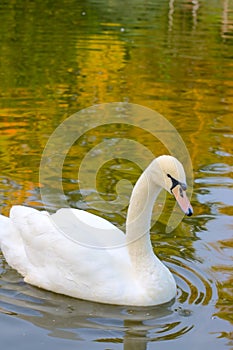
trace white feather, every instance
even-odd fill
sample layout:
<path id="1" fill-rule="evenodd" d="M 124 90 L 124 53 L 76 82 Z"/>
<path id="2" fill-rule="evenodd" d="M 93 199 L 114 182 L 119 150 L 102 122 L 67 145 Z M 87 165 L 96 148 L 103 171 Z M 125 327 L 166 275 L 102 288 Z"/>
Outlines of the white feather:
<path id="1" fill-rule="evenodd" d="M 183 168 L 177 160 L 169 156 L 164 156 L 154 160 L 141 176 L 133 191 L 128 212 L 125 234 L 109 222 L 95 215 L 76 209 L 60 209 L 53 215 L 23 206 L 13 206 L 10 212 L 10 218 L 0 215 L 0 236 L 1 248 L 8 264 L 22 274 L 26 282 L 48 290 L 78 298 L 113 304 L 142 305 L 153 305 L 163 303 L 172 299 L 176 293 L 176 285 L 171 273 L 153 253 L 149 237 L 150 218 L 154 201 L 162 187 L 168 189 L 170 184 L 166 182 L 171 180 L 167 177 L 164 184 L 164 175 L 168 167 L 170 173 L 175 173 L 176 178 L 180 175 L 184 181 Z"/>

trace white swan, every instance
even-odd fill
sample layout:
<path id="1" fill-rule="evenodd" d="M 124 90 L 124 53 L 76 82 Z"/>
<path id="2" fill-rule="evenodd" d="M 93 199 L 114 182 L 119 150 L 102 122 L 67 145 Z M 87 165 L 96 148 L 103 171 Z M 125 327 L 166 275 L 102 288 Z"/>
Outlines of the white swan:
<path id="1" fill-rule="evenodd" d="M 0 239 L 2 251 L 8 264 L 24 276 L 24 280 L 33 285 L 55 292 L 83 299 L 112 304 L 145 306 L 165 303 L 176 296 L 176 284 L 171 273 L 153 253 L 149 234 L 151 215 L 154 202 L 161 189 L 164 188 L 175 196 L 180 206 L 187 215 L 192 215 L 192 208 L 186 195 L 185 174 L 181 163 L 172 156 L 159 156 L 149 165 L 140 177 L 133 190 L 130 201 L 127 217 L 125 234 L 106 220 L 81 210 L 73 209 L 60 209 L 53 215 L 23 206 L 13 206 L 10 212 L 10 218 L 0 215 Z M 106 239 L 116 247 L 102 248 L 91 246 L 86 246 L 74 241 L 61 232 L 66 230 L 75 231 L 82 242 L 84 235 L 90 235 L 90 242 L 94 243 Z M 118 249 L 115 244 L 119 244 Z"/>

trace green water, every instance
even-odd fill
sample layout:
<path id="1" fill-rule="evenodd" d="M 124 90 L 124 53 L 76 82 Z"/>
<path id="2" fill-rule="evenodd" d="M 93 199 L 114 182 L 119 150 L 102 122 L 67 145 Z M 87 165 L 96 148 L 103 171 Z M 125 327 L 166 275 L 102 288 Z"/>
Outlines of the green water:
<path id="1" fill-rule="evenodd" d="M 53 190 L 47 204 L 41 200 L 39 172 L 40 160 L 47 141 L 58 125 L 74 113 L 92 105 L 113 102 L 135 103 L 159 112 L 173 125 L 186 144 L 192 163 L 194 182 L 192 200 L 195 216 L 184 219 L 172 232 L 166 233 L 166 224 L 173 207 L 173 198 L 168 197 L 163 212 L 151 233 L 152 244 L 157 254 L 173 272 L 178 286 L 178 295 L 174 302 L 165 306 L 146 308 L 116 307 L 72 299 L 41 290 L 25 284 L 20 276 L 6 264 L 4 257 L 0 254 L 0 345 L 6 349 L 38 349 L 55 347 L 59 349 L 186 349 L 204 349 L 208 346 L 215 350 L 232 349 L 232 281 L 233 175 L 232 117 L 233 107 L 233 0 L 185 1 L 70 1 L 66 2 L 10 1 L 0 4 L 0 170 L 0 187 L 1 213 L 7 215 L 12 204 L 22 204 L 41 209 L 46 205 L 51 212 L 59 208 L 53 199 Z M 105 125 L 86 132 L 72 147 L 67 155 L 63 168 L 62 179 L 65 199 L 70 206 L 89 210 L 106 218 L 119 227 L 124 227 L 126 206 L 112 211 L 98 209 L 99 196 L 106 201 L 115 199 L 118 182 L 123 178 L 134 184 L 141 172 L 139 164 L 147 164 L 147 155 L 144 148 L 156 155 L 167 152 L 166 146 L 137 127 Z M 94 164 L 86 167 L 86 180 L 96 173 L 96 188 L 90 187 L 82 194 L 77 176 L 78 166 L 87 153 Z M 118 137 L 138 141 L 131 158 L 123 152 L 116 142 Z M 106 149 L 110 153 L 119 151 L 114 159 L 104 158 Z M 126 199 L 128 199 L 130 186 L 127 181 Z M 155 123 L 151 119 L 151 131 Z M 78 131 L 84 125 L 77 125 Z"/>

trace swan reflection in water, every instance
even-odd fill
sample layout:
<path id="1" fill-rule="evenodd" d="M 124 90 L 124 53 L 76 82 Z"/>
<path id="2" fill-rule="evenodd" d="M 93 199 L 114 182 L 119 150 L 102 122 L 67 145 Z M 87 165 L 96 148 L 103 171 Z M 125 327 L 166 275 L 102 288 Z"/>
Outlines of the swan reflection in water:
<path id="1" fill-rule="evenodd" d="M 43 290 L 25 283 L 20 275 L 3 261 L 3 271 L 1 275 L 0 286 L 0 311 L 2 313 L 28 321 L 38 327 L 48 331 L 49 336 L 72 340 L 85 340 L 110 343 L 123 343 L 125 349 L 146 349 L 148 342 L 160 340 L 175 339 L 179 337 L 190 330 L 194 326 L 182 322 L 187 320 L 185 313 L 180 313 L 181 309 L 175 305 L 174 300 L 164 305 L 145 307 L 139 307 L 117 306 L 92 302 L 68 297 Z"/>

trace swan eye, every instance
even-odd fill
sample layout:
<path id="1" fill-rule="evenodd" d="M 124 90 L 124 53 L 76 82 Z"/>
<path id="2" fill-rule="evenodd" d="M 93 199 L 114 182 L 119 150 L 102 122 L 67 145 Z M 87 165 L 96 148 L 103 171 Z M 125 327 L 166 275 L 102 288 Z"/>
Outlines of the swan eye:
<path id="1" fill-rule="evenodd" d="M 187 189 L 187 185 L 184 183 L 180 183 L 180 187 L 181 185 L 182 190 L 186 191 Z"/>

